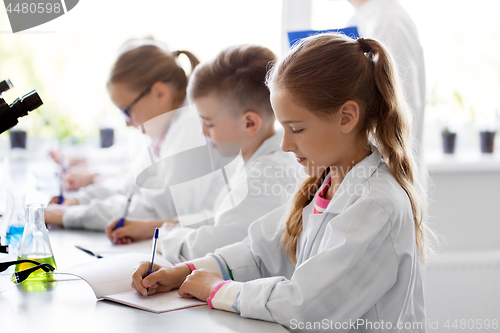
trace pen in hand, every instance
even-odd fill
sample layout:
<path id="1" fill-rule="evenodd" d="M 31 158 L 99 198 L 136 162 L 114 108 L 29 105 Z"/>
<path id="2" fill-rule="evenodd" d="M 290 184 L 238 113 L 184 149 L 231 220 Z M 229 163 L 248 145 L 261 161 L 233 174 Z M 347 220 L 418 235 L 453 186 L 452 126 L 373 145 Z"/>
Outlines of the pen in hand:
<path id="1" fill-rule="evenodd" d="M 128 195 L 127 203 L 126 204 L 122 217 L 121 217 L 113 230 L 123 227 L 125 219 L 128 214 L 128 210 L 130 205 L 133 194 L 133 191 L 130 191 Z M 116 239 L 113 239 L 113 244 L 116 244 Z"/>
<path id="2" fill-rule="evenodd" d="M 150 268 L 148 272 L 148 275 L 152 274 L 154 269 L 154 259 L 156 251 L 157 240 L 159 235 L 159 228 L 156 228 L 155 231 L 153 244 L 152 251 L 152 260 L 151 258 Z M 149 296 L 149 286 L 147 289 L 147 296 Z"/>
<path id="3" fill-rule="evenodd" d="M 64 164 L 64 157 L 61 153 L 60 160 L 61 165 L 60 180 L 60 193 L 58 203 L 61 204 L 64 202 L 63 191 L 63 177 L 66 172 L 66 170 Z"/>

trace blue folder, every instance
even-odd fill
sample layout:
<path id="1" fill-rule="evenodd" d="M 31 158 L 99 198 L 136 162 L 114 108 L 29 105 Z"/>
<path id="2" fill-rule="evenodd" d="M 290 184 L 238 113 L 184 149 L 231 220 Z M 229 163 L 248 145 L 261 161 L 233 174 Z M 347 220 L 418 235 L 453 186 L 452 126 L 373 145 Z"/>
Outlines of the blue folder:
<path id="1" fill-rule="evenodd" d="M 291 47 L 297 42 L 302 39 L 314 35 L 329 32 L 333 32 L 342 33 L 351 38 L 356 39 L 360 37 L 358 31 L 356 27 L 348 27 L 340 29 L 320 30 L 319 31 L 313 30 L 309 30 L 289 32 L 288 33 L 289 42 Z"/>

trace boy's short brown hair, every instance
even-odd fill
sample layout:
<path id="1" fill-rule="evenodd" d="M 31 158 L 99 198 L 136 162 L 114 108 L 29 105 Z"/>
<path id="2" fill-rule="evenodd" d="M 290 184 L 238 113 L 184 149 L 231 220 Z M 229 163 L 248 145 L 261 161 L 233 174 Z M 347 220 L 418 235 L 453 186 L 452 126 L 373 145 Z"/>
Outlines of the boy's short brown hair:
<path id="1" fill-rule="evenodd" d="M 191 99 L 203 97 L 215 92 L 222 99 L 227 102 L 239 112 L 255 111 L 262 116 L 274 116 L 270 101 L 270 94 L 265 82 L 268 69 L 276 59 L 275 54 L 267 48 L 259 46 L 249 45 L 231 46 L 220 52 L 215 59 L 200 65 L 195 70 L 188 89 Z"/>

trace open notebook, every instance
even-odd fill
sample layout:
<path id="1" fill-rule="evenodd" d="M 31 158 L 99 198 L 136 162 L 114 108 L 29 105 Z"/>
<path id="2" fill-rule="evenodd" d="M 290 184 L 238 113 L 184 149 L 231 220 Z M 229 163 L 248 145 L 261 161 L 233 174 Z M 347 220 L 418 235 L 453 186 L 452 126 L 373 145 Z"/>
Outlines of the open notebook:
<path id="1" fill-rule="evenodd" d="M 87 282 L 92 288 L 97 298 L 116 302 L 155 313 L 159 313 L 177 310 L 197 306 L 206 305 L 206 303 L 196 299 L 179 297 L 177 289 L 167 293 L 160 293 L 149 296 L 142 296 L 130 286 L 132 273 L 135 267 L 142 261 L 150 261 L 150 255 L 141 253 L 129 253 L 127 254 L 117 255 L 104 258 L 87 263 L 56 271 L 57 274 L 70 274 L 81 278 Z M 155 257 L 155 263 L 162 265 L 172 265 L 161 257 Z"/>

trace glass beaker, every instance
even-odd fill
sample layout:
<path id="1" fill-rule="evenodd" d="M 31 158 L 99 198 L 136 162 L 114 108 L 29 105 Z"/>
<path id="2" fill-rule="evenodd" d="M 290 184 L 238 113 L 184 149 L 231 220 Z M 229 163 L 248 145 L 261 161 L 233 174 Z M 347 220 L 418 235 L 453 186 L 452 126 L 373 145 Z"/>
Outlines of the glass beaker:
<path id="1" fill-rule="evenodd" d="M 35 260 L 40 263 L 47 263 L 56 268 L 56 264 L 54 258 L 44 218 L 44 206 L 41 204 L 30 204 L 26 206 L 28 220 L 25 226 L 18 255 L 18 260 L 25 259 Z M 45 280 L 50 279 L 52 275 L 46 273 L 42 270 L 37 270 L 30 275 L 28 279 L 31 280 Z M 16 271 L 20 271 L 34 266 L 33 264 L 27 263 L 16 265 Z"/>

